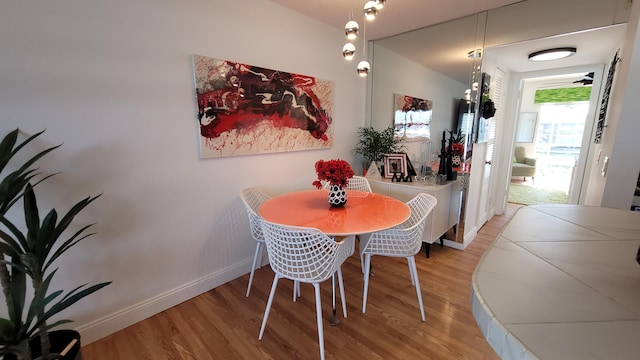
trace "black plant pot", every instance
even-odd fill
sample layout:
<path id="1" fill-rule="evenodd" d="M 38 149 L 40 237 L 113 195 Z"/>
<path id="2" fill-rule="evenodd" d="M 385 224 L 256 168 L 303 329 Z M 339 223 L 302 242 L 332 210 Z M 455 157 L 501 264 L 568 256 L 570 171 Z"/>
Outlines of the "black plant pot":
<path id="1" fill-rule="evenodd" d="M 57 330 L 49 332 L 50 343 L 51 345 L 50 354 L 59 354 L 63 351 L 75 340 L 75 342 L 60 359 L 67 360 L 82 360 L 81 351 L 80 334 L 74 330 Z M 40 338 L 36 337 L 30 341 L 30 346 L 33 360 L 40 359 L 41 351 Z M 17 359 L 14 354 L 5 355 L 4 359 L 9 360 L 15 360 Z"/>

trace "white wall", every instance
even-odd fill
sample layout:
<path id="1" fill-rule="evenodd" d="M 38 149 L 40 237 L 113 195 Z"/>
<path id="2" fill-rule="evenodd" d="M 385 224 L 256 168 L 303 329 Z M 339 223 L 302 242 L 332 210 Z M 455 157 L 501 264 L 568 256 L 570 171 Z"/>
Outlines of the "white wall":
<path id="1" fill-rule="evenodd" d="M 537 104 L 534 102 L 535 98 L 535 93 L 539 84 L 544 81 L 536 81 L 532 80 L 524 85 L 521 97 L 521 102 L 520 113 L 527 112 L 536 112 L 539 117 L 540 108 L 540 104 Z M 534 156 L 535 152 L 535 137 L 534 142 L 528 143 L 522 143 L 516 142 L 514 146 L 520 146 L 525 148 L 525 154 L 530 156 Z M 518 130 L 517 119 L 516 120 L 516 134 Z M 536 127 L 539 125 L 539 118 L 537 118 Z"/>
<path id="2" fill-rule="evenodd" d="M 113 280 L 112 284 L 61 315 L 76 321 L 71 325 L 80 330 L 86 344 L 248 272 L 255 246 L 248 232 L 246 215 L 238 197 L 239 189 L 256 184 L 271 194 L 310 187 L 315 177 L 313 165 L 316 160 L 340 157 L 351 161 L 358 128 L 364 125 L 365 92 L 366 81 L 357 76 L 354 64 L 345 62 L 341 55 L 343 32 L 263 0 L 193 0 L 187 1 L 113 0 L 81 1 L 59 0 L 55 1 L 3 1 L 0 21 L 0 131 L 3 135 L 19 126 L 25 136 L 46 128 L 36 145 L 41 148 L 60 143 L 64 144 L 41 163 L 43 173 L 62 172 L 37 189 L 42 209 L 54 206 L 62 211 L 89 194 L 104 194 L 78 218 L 80 224 L 96 221 L 97 234 L 79 245 L 57 264 L 60 268 L 52 288 L 68 290 L 80 284 Z M 334 145 L 332 149 L 201 160 L 198 155 L 198 132 L 191 58 L 193 53 L 328 79 L 334 81 Z"/>
<path id="3" fill-rule="evenodd" d="M 431 126 L 431 137 L 438 153 L 443 130 L 453 130 L 457 116 L 459 102 L 468 86 L 414 62 L 378 45 L 373 50 L 374 55 L 372 65 L 374 69 L 372 80 L 374 84 L 373 87 L 371 109 L 371 125 L 378 130 L 393 125 L 393 113 L 394 94 L 406 95 L 433 101 L 433 116 Z M 419 142 L 407 143 L 407 153 L 410 157 L 415 153 L 418 157 L 420 152 Z"/>
<path id="4" fill-rule="evenodd" d="M 615 75 L 606 118 L 606 127 L 603 132 L 602 143 L 593 147 L 596 154 L 602 151 L 599 162 L 596 155 L 589 165 L 591 170 L 584 204 L 625 209 L 630 209 L 640 166 L 640 159 L 637 148 L 637 140 L 640 133 L 640 123 L 637 118 L 640 111 L 640 104 L 637 99 L 637 95 L 640 91 L 640 30 L 638 26 L 640 14 L 640 4 L 636 1 L 632 6 L 630 17 L 627 27 L 627 31 L 620 55 L 621 60 L 618 64 Z M 605 156 L 609 158 L 608 170 L 605 176 L 600 175 Z"/>

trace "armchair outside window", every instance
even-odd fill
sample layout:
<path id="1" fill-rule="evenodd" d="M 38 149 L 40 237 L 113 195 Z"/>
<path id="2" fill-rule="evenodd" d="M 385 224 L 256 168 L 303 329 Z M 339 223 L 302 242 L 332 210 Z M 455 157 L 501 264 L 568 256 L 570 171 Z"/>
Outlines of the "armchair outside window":
<path id="1" fill-rule="evenodd" d="M 531 177 L 533 182 L 536 172 L 536 159 L 534 158 L 527 157 L 525 153 L 525 148 L 520 146 L 515 147 L 514 159 L 512 165 L 512 172 L 511 176 L 523 177 L 526 182 L 526 177 Z"/>

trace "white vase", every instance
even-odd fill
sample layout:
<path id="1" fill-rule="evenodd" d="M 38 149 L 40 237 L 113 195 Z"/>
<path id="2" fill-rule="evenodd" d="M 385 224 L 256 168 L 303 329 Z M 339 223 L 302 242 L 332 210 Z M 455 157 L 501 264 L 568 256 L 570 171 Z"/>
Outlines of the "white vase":
<path id="1" fill-rule="evenodd" d="M 341 207 L 345 205 L 347 200 L 347 195 L 346 190 L 339 185 L 331 185 L 329 189 L 328 197 L 328 201 L 331 206 L 336 207 Z"/>

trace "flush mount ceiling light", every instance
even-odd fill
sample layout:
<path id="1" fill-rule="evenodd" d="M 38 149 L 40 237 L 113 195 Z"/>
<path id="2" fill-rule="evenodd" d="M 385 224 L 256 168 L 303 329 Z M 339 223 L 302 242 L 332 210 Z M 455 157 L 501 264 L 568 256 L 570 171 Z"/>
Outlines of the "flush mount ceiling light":
<path id="1" fill-rule="evenodd" d="M 571 56 L 575 54 L 577 50 L 575 47 L 562 47 L 558 48 L 555 48 L 538 51 L 532 53 L 528 55 L 528 59 L 532 61 L 542 61 L 555 60 L 565 58 Z"/>
<path id="2" fill-rule="evenodd" d="M 366 20 L 371 21 L 375 19 L 379 12 L 376 1 L 369 1 L 365 3 L 364 8 L 364 15 L 366 19 Z"/>

